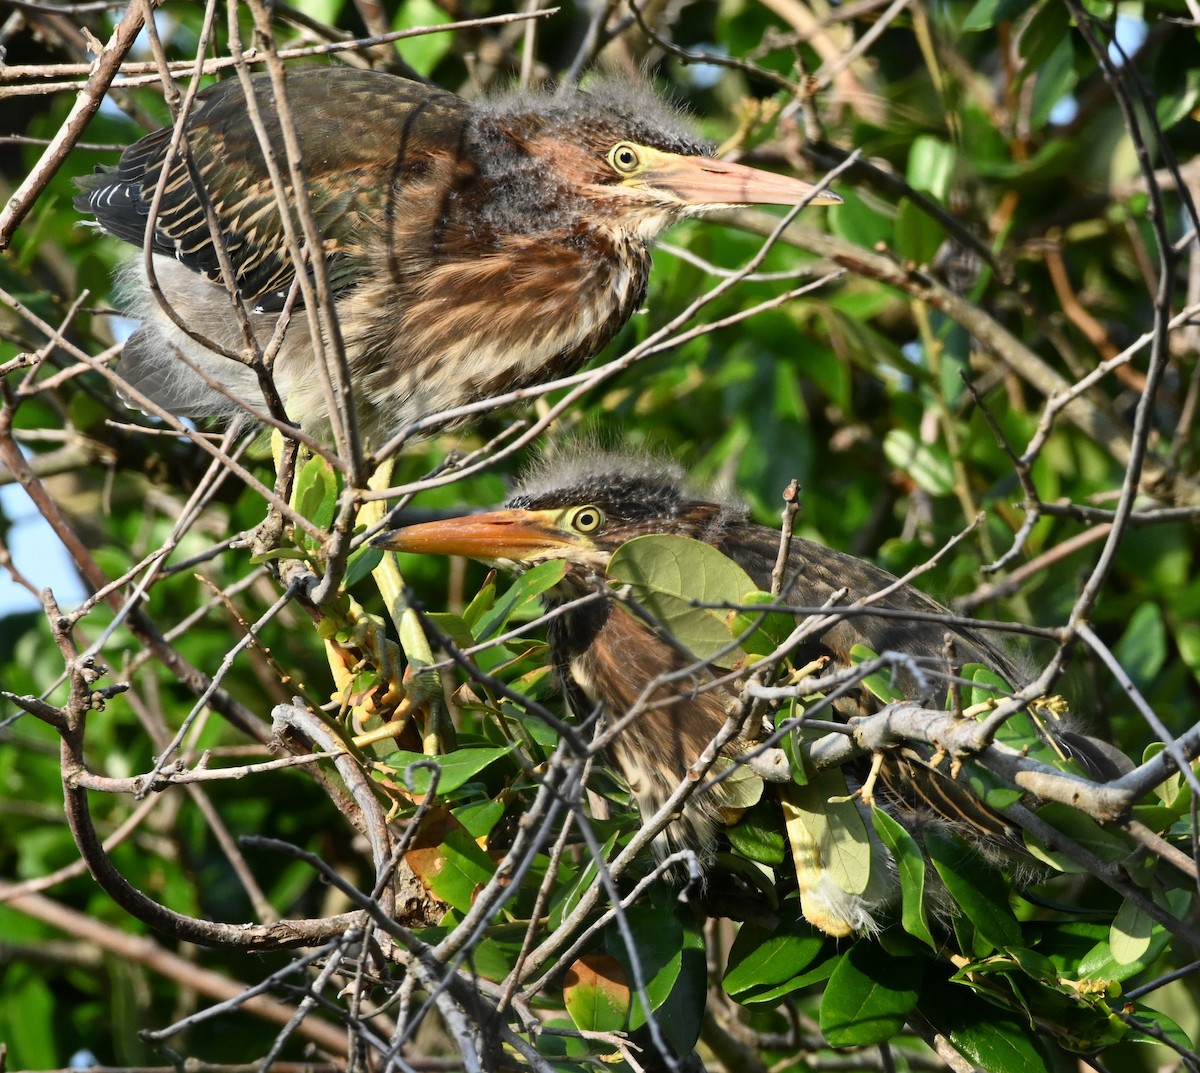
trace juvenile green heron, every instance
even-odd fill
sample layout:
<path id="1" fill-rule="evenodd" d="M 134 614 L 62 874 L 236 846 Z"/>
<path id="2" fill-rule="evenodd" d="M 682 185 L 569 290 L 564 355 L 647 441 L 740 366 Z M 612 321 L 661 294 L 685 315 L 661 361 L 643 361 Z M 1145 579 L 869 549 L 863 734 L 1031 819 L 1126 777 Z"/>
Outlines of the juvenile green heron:
<path id="1" fill-rule="evenodd" d="M 689 493 L 676 466 L 664 463 L 601 453 L 547 464 L 524 483 L 501 511 L 399 528 L 375 539 L 377 546 L 404 552 L 463 555 L 517 571 L 549 559 L 566 559 L 568 572 L 550 599 L 560 606 L 596 590 L 613 553 L 629 539 L 652 533 L 678 534 L 704 541 L 738 563 L 760 589 L 768 590 L 779 547 L 779 532 L 751 522 L 738 504 Z M 584 716 L 601 704 L 610 717 L 619 720 L 659 677 L 687 666 L 693 661 L 617 600 L 591 600 L 550 620 L 549 641 L 574 710 Z M 849 665 L 851 648 L 859 643 L 878 653 L 903 653 L 921 673 L 900 672 L 897 686 L 909 698 L 939 708 L 946 704 L 949 665 L 944 639 L 949 629 L 961 664 L 981 663 L 1015 686 L 1021 677 L 1001 651 L 973 630 L 905 615 L 948 615 L 947 610 L 911 586 L 903 585 L 862 612 L 841 619 L 793 655 L 797 667 L 826 655 L 835 667 Z M 656 698 L 674 697 L 674 704 L 648 705 L 614 740 L 613 753 L 645 816 L 654 813 L 673 792 L 727 719 L 731 694 L 721 690 L 694 692 L 696 676 L 691 681 L 660 688 Z M 915 746 L 887 755 L 879 774 L 889 811 L 912 823 L 945 822 L 987 848 L 1018 849 L 1017 833 L 948 773 L 929 765 Z M 781 599 L 798 608 L 820 608 L 842 587 L 848 604 L 895 584 L 895 577 L 868 562 L 797 537 L 792 540 Z M 801 875 L 802 908 L 811 922 L 836 935 L 873 928 L 875 910 L 896 893 L 883 868 L 880 885 L 855 900 L 806 889 Z M 719 788 L 692 798 L 668 835 L 704 854 L 715 840 L 723 797 Z M 838 708 L 836 718 L 864 714 L 883 705 L 863 689 Z M 725 749 L 729 757 L 744 752 L 750 743 L 737 739 Z"/>
<path id="2" fill-rule="evenodd" d="M 841 199 L 799 180 L 715 159 L 672 110 L 639 82 L 602 80 L 587 90 L 519 91 L 479 101 L 382 73 L 321 66 L 289 70 L 286 85 L 345 348 L 360 426 L 375 446 L 422 417 L 571 374 L 612 339 L 645 297 L 652 239 L 677 219 L 736 204 L 837 204 Z M 125 150 L 118 164 L 80 180 L 79 210 L 94 214 L 102 230 L 142 247 L 153 198 L 165 167 L 167 176 L 150 240 L 162 301 L 155 297 L 140 266 L 128 273 L 124 286 L 129 312 L 144 322 L 125 345 L 119 372 L 131 386 L 179 417 L 235 416 L 241 400 L 261 408 L 263 399 L 254 370 L 217 352 L 246 350 L 222 276 L 204 205 L 210 202 L 234 271 L 236 287 L 261 348 L 271 340 L 297 281 L 272 185 L 239 82 L 232 78 L 199 95 L 184 127 L 186 151 L 168 159 L 172 130 L 158 130 Z M 293 307 L 273 369 L 274 382 L 293 420 L 318 433 L 328 420 L 306 317 Z M 272 147 L 286 160 L 269 78 L 257 76 L 253 88 Z M 230 396 L 212 387 L 176 355 L 183 355 Z"/>

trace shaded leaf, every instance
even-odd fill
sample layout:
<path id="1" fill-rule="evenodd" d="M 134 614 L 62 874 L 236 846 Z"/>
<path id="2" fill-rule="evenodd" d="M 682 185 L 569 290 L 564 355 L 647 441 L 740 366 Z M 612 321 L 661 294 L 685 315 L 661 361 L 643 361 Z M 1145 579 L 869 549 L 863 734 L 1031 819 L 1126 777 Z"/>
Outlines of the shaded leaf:
<path id="1" fill-rule="evenodd" d="M 829 1044 L 836 1047 L 865 1046 L 889 1041 L 899 1034 L 918 999 L 923 973 L 923 959 L 894 957 L 871 940 L 861 939 L 839 961 L 827 984 L 819 1015 L 821 1031 Z"/>
<path id="2" fill-rule="evenodd" d="M 925 859 L 919 847 L 908 831 L 883 810 L 877 807 L 872 809 L 872 818 L 875 830 L 891 854 L 896 863 L 901 885 L 901 924 L 905 931 L 933 949 L 938 949 L 928 927 L 925 904 Z"/>
<path id="3" fill-rule="evenodd" d="M 679 976 L 685 939 L 683 926 L 675 915 L 650 906 L 634 906 L 625 911 L 625 921 L 632 943 L 632 954 L 625 936 L 615 922 L 605 928 L 605 948 L 620 965 L 630 992 L 629 1028 L 636 1028 L 646 1023 L 646 1011 L 635 990 L 638 974 L 633 969 L 632 958 L 636 957 L 646 997 L 652 1011 L 658 1009 L 668 998 Z"/>
<path id="4" fill-rule="evenodd" d="M 1016 946 L 1021 944 L 1021 929 L 1008 903 L 1006 888 L 996 872 L 988 868 L 974 852 L 958 837 L 936 827 L 926 831 L 925 842 L 932 862 L 955 903 L 983 938 L 994 947 Z"/>

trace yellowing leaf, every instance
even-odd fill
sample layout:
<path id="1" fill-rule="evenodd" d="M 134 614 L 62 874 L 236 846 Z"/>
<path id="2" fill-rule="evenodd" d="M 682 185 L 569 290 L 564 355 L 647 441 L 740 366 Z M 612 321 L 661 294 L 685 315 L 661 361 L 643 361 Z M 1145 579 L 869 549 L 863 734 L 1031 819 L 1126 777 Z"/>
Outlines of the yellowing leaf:
<path id="1" fill-rule="evenodd" d="M 565 975 L 563 993 L 565 1006 L 577 1028 L 583 1031 L 610 1032 L 621 1030 L 625 1025 L 630 1003 L 630 990 L 626 981 L 624 971 L 616 958 L 605 954 L 596 954 L 583 957 L 572 964 Z"/>

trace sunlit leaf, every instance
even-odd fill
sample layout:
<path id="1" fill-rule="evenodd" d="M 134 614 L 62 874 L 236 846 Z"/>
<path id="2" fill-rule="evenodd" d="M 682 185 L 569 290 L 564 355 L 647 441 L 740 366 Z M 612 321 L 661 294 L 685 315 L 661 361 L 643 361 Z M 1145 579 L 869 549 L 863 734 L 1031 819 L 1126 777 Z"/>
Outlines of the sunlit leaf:
<path id="1" fill-rule="evenodd" d="M 447 795 L 499 759 L 509 754 L 514 746 L 502 748 L 461 748 L 451 753 L 433 757 L 418 753 L 397 750 L 386 755 L 382 760 L 395 770 L 407 786 L 411 778 L 412 793 L 421 795 L 429 793 L 434 781 L 435 774 L 430 765 L 437 766 L 437 795 Z"/>
<path id="2" fill-rule="evenodd" d="M 503 632 L 511 617 L 519 610 L 562 581 L 567 565 L 564 560 L 550 560 L 539 564 L 520 575 L 496 602 L 486 610 L 482 611 L 475 623 L 474 632 L 476 641 L 483 641 Z"/>
<path id="3" fill-rule="evenodd" d="M 730 950 L 722 984 L 727 994 L 742 1001 L 749 1001 L 755 992 L 769 986 L 782 984 L 798 976 L 811 966 L 829 941 L 801 919 L 769 930 L 750 922 L 743 924 Z"/>
<path id="4" fill-rule="evenodd" d="M 945 448 L 939 443 L 929 444 L 922 442 L 905 430 L 896 428 L 889 430 L 884 439 L 883 451 L 891 465 L 908 476 L 924 491 L 932 495 L 940 496 L 949 494 L 953 488 L 954 478 L 953 467 Z"/>
<path id="5" fill-rule="evenodd" d="M 322 458 L 318 456 L 308 459 L 296 477 L 293 499 L 297 512 L 319 528 L 327 529 L 333 521 L 337 497 L 337 480 L 329 464 Z"/>
<path id="6" fill-rule="evenodd" d="M 591 1032 L 612 1032 L 621 1030 L 625 1025 L 630 1003 L 630 991 L 624 972 L 615 958 L 607 955 L 592 954 L 579 959 L 568 968 L 564 978 L 563 995 L 565 1006 L 575 1025 L 581 1030 Z"/>
<path id="7" fill-rule="evenodd" d="M 745 656 L 732 644 L 727 611 L 719 608 L 695 607 L 695 603 L 739 605 L 745 595 L 757 589 L 743 569 L 708 544 L 683 536 L 658 534 L 630 539 L 615 552 L 607 568 L 609 583 L 615 587 L 630 585 L 632 598 L 696 656 L 729 667 Z"/>
<path id="8" fill-rule="evenodd" d="M 412 871 L 435 896 L 463 913 L 470 909 L 476 890 L 490 879 L 495 871 L 495 865 L 466 829 L 447 809 L 438 808 L 426 815 L 405 859 Z"/>

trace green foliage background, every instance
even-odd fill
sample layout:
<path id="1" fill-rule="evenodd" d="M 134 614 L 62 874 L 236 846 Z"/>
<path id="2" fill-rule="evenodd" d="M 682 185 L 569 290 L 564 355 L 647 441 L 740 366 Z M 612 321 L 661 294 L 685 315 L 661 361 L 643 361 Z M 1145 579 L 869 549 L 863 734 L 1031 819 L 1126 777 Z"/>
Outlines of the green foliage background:
<path id="1" fill-rule="evenodd" d="M 802 213 L 795 233 L 769 250 L 755 274 L 709 302 L 690 323 L 717 324 L 807 278 L 844 268 L 838 280 L 741 323 L 708 331 L 611 377 L 553 423 L 552 434 L 671 452 L 697 480 L 735 486 L 761 522 L 773 523 L 790 479 L 803 488 L 797 532 L 906 573 L 984 512 L 982 525 L 920 580 L 924 590 L 984 617 L 1061 627 L 1095 566 L 1123 480 L 1150 347 L 1101 378 L 1078 404 L 1117 431 L 1099 439 L 1060 414 L 1029 470 L 1044 512 L 1009 556 L 1027 513 L 1014 461 L 1036 436 L 1047 399 L 1004 343 L 981 341 L 980 323 L 1002 327 L 1042 367 L 1074 383 L 1154 330 L 1159 251 L 1138 144 L 1083 30 L 1108 44 L 1114 22 L 1131 36 L 1125 86 L 1162 191 L 1164 233 L 1181 245 L 1170 315 L 1191 311 L 1162 340 L 1167 368 L 1152 411 L 1144 522 L 1127 528 L 1088 620 L 1168 732 L 1180 736 L 1199 721 L 1200 603 L 1195 514 L 1200 498 L 1195 425 L 1200 254 L 1176 181 L 1198 190 L 1200 59 L 1194 9 L 1180 2 L 1070 7 L 1053 0 L 841 5 L 703 0 L 688 5 L 648 4 L 645 20 L 689 56 L 663 51 L 618 4 L 601 22 L 619 30 L 590 64 L 628 69 L 644 64 L 716 143 L 731 139 L 753 162 L 816 177 L 857 149 L 862 156 L 833 182 L 846 204 Z M 48 496 L 107 577 L 118 578 L 173 538 L 170 563 L 190 564 L 148 586 L 142 609 L 190 664 L 211 674 L 279 594 L 279 585 L 228 537 L 253 530 L 266 513 L 262 497 L 230 478 L 186 512 L 207 461 L 191 444 L 150 431 L 70 349 L 98 355 L 121 329 L 110 313 L 112 271 L 129 250 L 79 225 L 71 180 L 170 117 L 157 84 L 120 90 L 40 194 L 0 261 L 0 371 L 5 372 L 4 435 L 27 455 Z M 80 858 L 63 818 L 58 735 L 5 699 L 0 702 L 0 1030 L 14 1068 L 61 1068 L 80 1047 L 115 1066 L 166 1062 L 137 1031 L 166 1024 L 214 998 L 113 935 L 152 937 L 79 870 L 33 887 Z M 994 969 L 1018 995 L 1004 1011 L 944 979 L 891 979 L 888 967 L 923 965 L 906 936 L 834 950 L 800 926 L 733 938 L 725 989 L 754 1032 L 747 1052 L 720 1053 L 720 1033 L 704 1039 L 709 1068 L 736 1068 L 737 1053 L 797 1071 L 828 1042 L 862 1044 L 850 1011 L 820 1001 L 825 991 L 853 1004 L 877 986 L 893 1004 L 886 1040 L 900 1031 L 911 1008 L 905 988 L 922 988 L 922 1009 L 954 1009 L 960 1051 L 987 1070 L 1071 1069 L 1063 1035 L 1114 1042 L 1122 1030 L 1095 1005 L 1054 1007 L 1037 975 L 1069 976 L 1106 937 L 1121 898 L 1085 875 L 1061 879 L 1049 895 L 1074 909 L 1056 914 L 1020 904 L 1022 954 Z M 223 782 L 163 793 L 111 855 L 131 883 L 181 913 L 228 922 L 256 917 L 216 832 L 264 834 L 307 847 L 360 886 L 372 878 L 348 824 L 301 768 Z M 197 698 L 101 601 L 77 622 L 77 634 L 129 689 L 90 718 L 85 749 L 90 769 L 116 778 L 147 772 Z M 109 15 L 68 17 L 21 9 L 6 26 L 0 134 L 29 138 L 5 148 L 0 193 L 6 201 L 65 122 L 83 72 L 59 76 L 49 65 L 86 60 L 75 22 L 108 39 Z M 466 94 L 510 80 L 528 55 L 536 77 L 560 77 L 579 60 L 592 12 L 567 6 L 536 24 L 530 52 L 522 23 L 408 39 L 393 47 L 410 69 Z M 657 253 L 646 306 L 598 361 L 627 353 L 712 285 L 761 250 L 759 235 L 707 221 L 678 226 Z M 263 719 L 296 693 L 324 702 L 333 688 L 310 617 L 289 604 L 230 665 L 221 686 Z M 1114 674 L 1080 648 L 1060 689 L 1089 726 L 1138 760 L 1156 738 Z M 645 944 L 667 932 L 663 1001 L 685 1002 L 674 982 L 690 979 L 692 1005 L 669 1021 L 686 1050 L 704 977 L 697 923 L 661 889 L 629 917 Z M 0 618 L 0 690 L 63 703 L 63 659 L 42 613 Z M 287 916 L 317 916 L 346 907 L 298 861 L 248 854 L 266 901 Z M 254 1061 L 269 1049 L 276 1027 L 238 1015 L 170 1042 L 211 1063 Z M 516 762 L 498 755 L 452 799 L 473 836 L 503 822 L 484 802 L 525 800 Z M 415 482 L 451 456 L 489 444 L 516 416 L 510 410 L 402 453 L 392 483 Z M 429 610 L 461 612 L 484 580 L 480 568 L 410 560 L 405 575 Z M 368 6 L 329 0 L 274 23 L 279 47 L 321 40 L 320 23 L 357 36 L 371 31 Z M 422 510 L 498 503 L 526 454 L 418 497 Z M 499 3 L 385 3 L 382 22 L 397 29 L 505 12 Z M 246 739 L 213 713 L 186 740 L 187 757 L 246 763 Z M 197 965 L 250 985 L 293 958 L 189 949 Z M 159 26 L 170 59 L 194 57 L 202 7 L 165 3 Z M 1195 978 L 1186 976 L 1148 998 L 1195 1041 L 1200 1025 Z M 538 643 L 527 644 L 502 671 L 560 712 Z M 1197 956 L 1156 930 L 1135 983 L 1157 979 Z M 1102 1059 L 1115 1071 L 1195 1061 L 1143 1043 L 1121 1042 Z M 142 807 L 131 795 L 91 795 L 98 828 L 108 836 Z M 1161 791 L 1177 843 L 1188 853 L 1186 788 Z M 622 1027 L 624 1017 L 565 1001 L 575 1026 Z M 497 747 L 487 720 L 466 718 L 461 746 Z M 1054 1047 L 1036 1043 L 1022 1003 L 1059 1029 Z M 591 882 L 582 858 L 557 881 L 563 898 Z M 274 477 L 266 443 L 255 445 L 249 464 L 268 486 Z M 369 612 L 384 608 L 367 578 L 352 589 Z M 818 91 L 799 108 L 782 83 L 802 88 L 812 75 Z M 1040 671 L 1053 649 L 1030 642 L 1025 658 Z M 823 64 L 873 37 L 838 73 Z M 950 293 L 981 318 L 968 324 L 941 296 Z M 429 1055 L 447 1051 L 433 1029 L 418 1041 Z M 756 967 L 774 942 L 786 953 L 770 970 Z M 695 61 L 700 51 L 737 60 L 720 68 Z M 530 757 L 549 756 L 550 740 L 525 742 Z M 584 1064 L 586 1045 L 570 1039 L 563 1053 Z M 782 119 L 747 106 L 747 100 L 781 105 Z M 603 952 L 620 961 L 623 946 L 609 933 Z M 24 354 L 44 355 L 28 385 Z M 0 546 L 8 549 L 11 520 L 0 514 Z M 864 1050 L 861 1068 L 879 1068 L 875 1049 Z M 500 927 L 494 956 L 512 957 Z M 393 45 L 363 53 L 381 63 Z"/>

